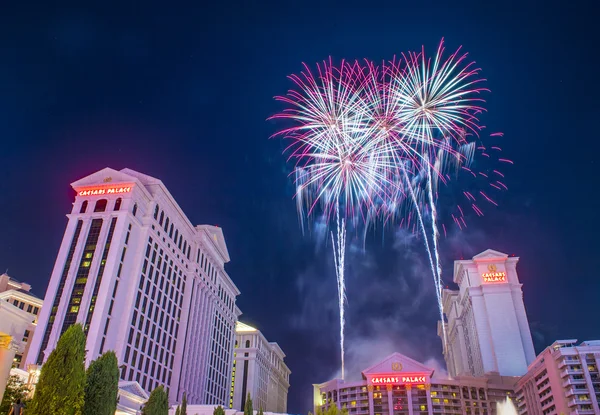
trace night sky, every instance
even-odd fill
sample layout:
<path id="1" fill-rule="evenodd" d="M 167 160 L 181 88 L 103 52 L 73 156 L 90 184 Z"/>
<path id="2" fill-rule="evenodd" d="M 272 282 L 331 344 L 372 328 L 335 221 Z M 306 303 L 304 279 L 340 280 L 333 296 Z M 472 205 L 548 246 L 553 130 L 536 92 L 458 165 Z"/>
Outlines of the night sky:
<path id="1" fill-rule="evenodd" d="M 452 230 L 441 242 L 446 282 L 451 281 L 452 262 L 491 248 L 521 257 L 518 268 L 537 352 L 558 338 L 600 339 L 598 299 L 600 292 L 598 264 L 598 153 L 598 38 L 592 2 L 472 2 L 274 2 L 194 2 L 182 7 L 173 2 L 146 1 L 128 5 L 106 2 L 95 8 L 82 3 L 57 8 L 45 2 L 4 5 L 0 22 L 0 136 L 2 163 L 0 186 L 0 268 L 19 280 L 30 282 L 35 293 L 43 298 L 74 196 L 70 183 L 102 168 L 130 168 L 161 179 L 194 224 L 215 224 L 223 228 L 231 259 L 226 269 L 243 294 L 238 299 L 243 321 L 257 326 L 269 340 L 280 343 L 292 372 L 289 405 L 290 413 L 304 413 L 310 409 L 313 384 L 331 379 L 338 369 L 336 288 L 331 253 L 316 227 L 302 232 L 292 197 L 294 191 L 279 139 L 268 139 L 280 126 L 265 119 L 283 108 L 272 97 L 286 92 L 291 85 L 286 76 L 327 57 L 382 60 L 423 45 L 431 52 L 444 36 L 449 50 L 462 45 L 481 68 L 490 90 L 483 121 L 489 132 L 504 131 L 502 149 L 516 163 L 505 170 L 509 190 L 483 218 L 469 217 L 467 231 Z M 356 238 L 351 238 L 348 257 L 348 368 L 350 377 L 395 350 L 442 369 L 441 344 L 435 333 L 437 314 L 434 293 L 421 239 L 393 226 L 369 232 L 364 252 Z"/>

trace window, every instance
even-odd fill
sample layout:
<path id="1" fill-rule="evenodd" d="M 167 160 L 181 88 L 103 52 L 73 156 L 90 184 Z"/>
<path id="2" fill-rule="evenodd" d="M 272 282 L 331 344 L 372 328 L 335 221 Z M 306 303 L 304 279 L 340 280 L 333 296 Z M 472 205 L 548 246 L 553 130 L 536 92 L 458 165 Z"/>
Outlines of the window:
<path id="1" fill-rule="evenodd" d="M 117 198 L 119 199 L 116 199 L 114 207 L 114 211 L 119 211 L 121 206 L 122 200 L 122 198 Z"/>
<path id="2" fill-rule="evenodd" d="M 250 340 L 246 340 L 245 347 L 248 348 L 250 347 Z"/>
<path id="3" fill-rule="evenodd" d="M 133 216 L 136 216 L 137 212 L 137 204 L 134 204 L 132 211 Z"/>
<path id="4" fill-rule="evenodd" d="M 155 220 L 157 219 L 159 211 L 159 208 L 158 203 L 155 207 L 154 214 L 153 216 Z"/>
<path id="5" fill-rule="evenodd" d="M 161 212 L 160 217 L 159 224 L 161 225 L 163 224 L 164 216 L 164 212 L 165 211 Z"/>
<path id="6" fill-rule="evenodd" d="M 165 232 L 166 232 L 169 227 L 169 218 L 167 217 L 164 228 Z"/>
<path id="7" fill-rule="evenodd" d="M 95 205 L 94 212 L 104 212 L 106 209 L 107 203 L 107 199 L 101 199 L 97 201 Z"/>
<path id="8" fill-rule="evenodd" d="M 86 213 L 87 208 L 88 204 L 88 202 L 86 199 L 82 204 L 80 209 L 80 213 Z"/>

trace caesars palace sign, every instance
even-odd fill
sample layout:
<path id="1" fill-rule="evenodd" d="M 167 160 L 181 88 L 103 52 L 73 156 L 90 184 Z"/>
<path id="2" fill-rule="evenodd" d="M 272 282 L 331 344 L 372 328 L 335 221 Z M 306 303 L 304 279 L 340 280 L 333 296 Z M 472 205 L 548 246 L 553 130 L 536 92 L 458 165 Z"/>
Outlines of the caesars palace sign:
<path id="1" fill-rule="evenodd" d="M 497 283 L 506 282 L 506 272 L 498 272 L 496 264 L 488 264 L 488 272 L 482 273 L 482 279 L 484 283 Z"/>
<path id="2" fill-rule="evenodd" d="M 78 193 L 79 196 L 89 196 L 104 195 L 108 195 L 128 193 L 132 191 L 132 186 L 131 185 L 127 186 L 117 186 L 88 188 L 80 191 Z"/>

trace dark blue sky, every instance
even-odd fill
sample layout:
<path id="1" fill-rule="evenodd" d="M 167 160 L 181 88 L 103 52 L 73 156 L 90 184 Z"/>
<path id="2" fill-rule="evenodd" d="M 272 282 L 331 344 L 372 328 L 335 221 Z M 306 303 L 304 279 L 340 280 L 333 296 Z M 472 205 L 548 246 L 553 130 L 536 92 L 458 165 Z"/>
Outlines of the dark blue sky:
<path id="1" fill-rule="evenodd" d="M 337 371 L 337 322 L 334 274 L 328 247 L 322 249 L 314 235 L 301 234 L 280 141 L 267 139 L 278 127 L 265 119 L 282 108 L 271 98 L 290 88 L 286 75 L 301 70 L 301 62 L 314 63 L 327 57 L 384 59 L 424 45 L 431 51 L 443 36 L 450 50 L 462 45 L 482 69 L 490 90 L 484 121 L 491 131 L 504 131 L 503 149 L 516 164 L 506 172 L 509 191 L 483 218 L 471 218 L 467 232 L 453 232 L 441 242 L 447 280 L 454 260 L 492 248 L 522 257 L 519 268 L 527 308 L 538 352 L 556 338 L 600 338 L 597 301 L 600 288 L 597 265 L 600 203 L 597 193 L 599 140 L 598 128 L 597 33 L 592 2 L 366 2 L 192 2 L 184 7 L 171 2 L 146 1 L 128 5 L 106 2 L 95 8 L 79 2 L 69 7 L 40 3 L 5 6 L 0 17 L 0 136 L 2 163 L 0 186 L 0 266 L 16 278 L 30 282 L 39 296 L 44 294 L 74 195 L 68 184 L 105 166 L 134 169 L 162 179 L 192 221 L 223 226 L 232 260 L 226 269 L 243 293 L 238 301 L 246 321 L 258 326 L 270 340 L 280 342 L 292 372 L 289 411 L 306 413 L 311 403 L 311 384 L 328 380 Z M 436 308 L 420 241 L 393 228 L 384 235 L 372 231 L 365 251 L 350 249 L 348 338 L 349 367 L 356 372 L 394 349 L 431 364 L 441 360 L 441 345 L 435 334 Z"/>

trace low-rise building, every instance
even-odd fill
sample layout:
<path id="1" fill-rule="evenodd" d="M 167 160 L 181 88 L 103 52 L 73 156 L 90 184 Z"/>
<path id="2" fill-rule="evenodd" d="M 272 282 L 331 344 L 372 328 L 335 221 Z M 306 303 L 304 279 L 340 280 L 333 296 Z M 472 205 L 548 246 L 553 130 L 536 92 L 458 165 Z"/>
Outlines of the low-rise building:
<path id="1" fill-rule="evenodd" d="M 269 342 L 261 332 L 255 328 L 237 321 L 235 339 L 234 360 L 232 374 L 232 383 L 229 402 L 229 409 L 244 410 L 246 398 L 249 393 L 256 409 L 262 408 L 265 412 L 285 413 L 287 409 L 287 394 L 288 396 L 290 370 L 284 362 L 285 354 L 277 343 Z"/>
<path id="2" fill-rule="evenodd" d="M 518 381 L 516 391 L 517 408 L 520 415 L 574 414 L 600 414 L 600 375 L 598 370 L 600 363 L 600 340 L 582 342 L 579 346 L 574 338 L 570 340 L 558 340 L 539 354 L 533 363 L 529 366 L 527 374 Z"/>
<path id="3" fill-rule="evenodd" d="M 25 370 L 25 363 L 29 348 L 31 339 L 37 326 L 37 321 L 39 312 L 43 304 L 43 300 L 37 297 L 30 292 L 31 286 L 26 283 L 20 282 L 12 278 L 6 273 L 0 275 L 0 301 L 5 301 L 26 312 L 33 318 L 24 332 L 22 339 L 23 346 L 19 350 L 14 356 L 12 365 L 13 367 Z"/>
<path id="4" fill-rule="evenodd" d="M 518 378 L 492 375 L 478 377 L 462 376 L 451 379 L 446 376 L 435 374 L 433 369 L 399 353 L 395 353 L 362 372 L 362 380 L 354 381 L 347 381 L 336 379 L 320 384 L 314 385 L 314 411 L 326 411 L 330 405 L 336 405 L 340 408 L 347 408 L 349 415 L 421 415 L 444 414 L 491 415 L 497 413 L 497 404 L 512 396 L 515 384 Z"/>

